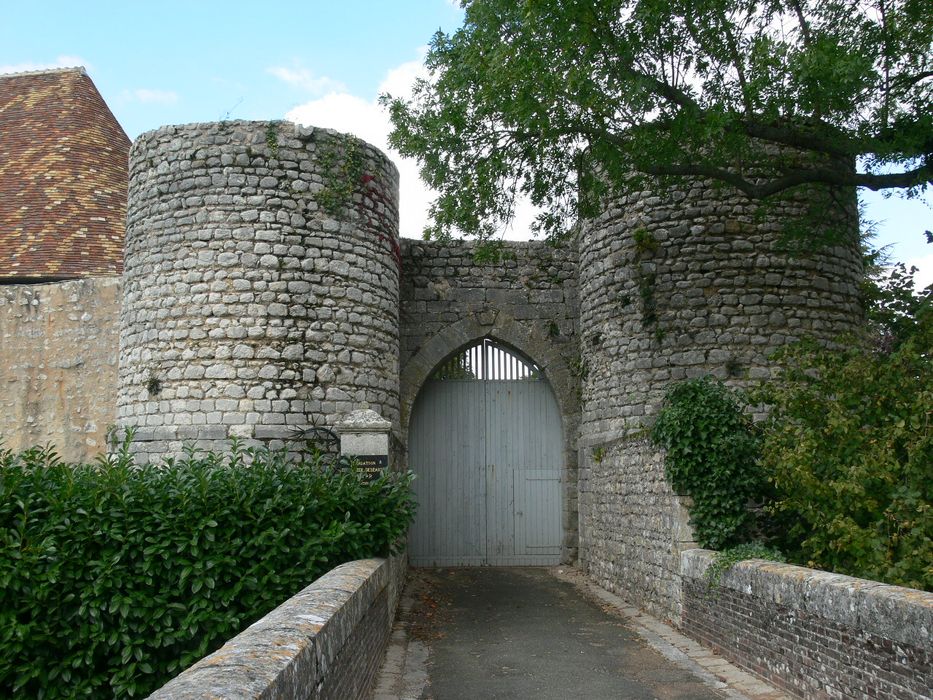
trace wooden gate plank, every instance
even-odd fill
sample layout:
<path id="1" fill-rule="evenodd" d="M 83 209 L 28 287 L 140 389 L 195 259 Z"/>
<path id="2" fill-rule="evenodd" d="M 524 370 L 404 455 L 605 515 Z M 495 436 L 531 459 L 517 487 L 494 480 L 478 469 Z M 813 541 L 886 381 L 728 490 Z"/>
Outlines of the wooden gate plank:
<path id="1" fill-rule="evenodd" d="M 416 475 L 414 490 L 420 506 L 409 539 L 409 557 L 414 566 L 525 565 L 555 565 L 559 563 L 561 536 L 561 475 L 562 443 L 561 422 L 557 403 L 547 382 L 538 376 L 522 378 L 518 362 L 509 360 L 500 349 L 487 369 L 477 361 L 479 347 L 466 350 L 464 360 L 453 359 L 444 366 L 443 378 L 426 382 L 413 408 L 409 446 L 409 465 Z M 463 378 L 465 366 L 471 368 L 470 377 Z M 488 353 L 488 340 L 481 347 Z"/>
<path id="2" fill-rule="evenodd" d="M 410 447 L 410 464 L 416 475 L 413 487 L 419 507 L 409 538 L 409 551 L 412 564 L 418 566 L 448 566 L 481 565 L 486 563 L 485 405 L 482 382 L 459 381 L 427 382 L 413 411 Z"/>

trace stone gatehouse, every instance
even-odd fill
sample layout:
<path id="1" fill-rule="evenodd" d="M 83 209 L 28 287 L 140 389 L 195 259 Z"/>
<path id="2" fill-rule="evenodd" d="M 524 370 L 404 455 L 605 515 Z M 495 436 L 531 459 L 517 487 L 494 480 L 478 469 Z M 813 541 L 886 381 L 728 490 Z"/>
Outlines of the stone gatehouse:
<path id="1" fill-rule="evenodd" d="M 663 618 L 678 619 L 681 613 L 680 551 L 692 543 L 683 509 L 663 477 L 662 457 L 643 437 L 669 383 L 709 372 L 737 386 L 769 375 L 772 350 L 807 335 L 826 342 L 859 326 L 859 265 L 854 194 L 829 203 L 802 195 L 785 199 L 763 214 L 734 192 L 700 183 L 687 189 L 647 191 L 608 201 L 599 217 L 580 222 L 575 240 L 558 247 L 541 242 L 503 243 L 492 257 L 473 243 L 415 241 L 398 237 L 398 171 L 381 152 L 353 138 L 288 123 L 233 121 L 165 127 L 139 136 L 131 150 L 123 282 L 107 278 L 3 289 L 0 298 L 3 347 L 16 348 L 31 393 L 67 395 L 91 367 L 101 378 L 97 398 L 70 427 L 98 445 L 106 423 L 136 428 L 134 448 L 141 460 L 179 453 L 185 444 L 225 450 L 229 439 L 283 446 L 310 426 L 329 426 L 351 410 L 370 407 L 392 423 L 401 466 L 410 464 L 413 415 L 443 364 L 486 341 L 524 373 L 507 386 L 490 373 L 486 396 L 500 396 L 499 404 L 476 403 L 476 411 L 498 411 L 525 392 L 521 379 L 535 379 L 556 420 L 543 438 L 537 417 L 512 424 L 505 412 L 481 425 L 431 423 L 437 449 L 470 457 L 470 431 L 483 430 L 498 453 L 481 456 L 476 488 L 503 488 L 478 518 L 505 535 L 564 562 L 577 561 L 598 583 Z M 818 209 L 822 223 L 852 230 L 848 242 L 805 254 L 790 255 L 781 245 L 782 221 L 807 209 Z M 477 495 L 432 476 L 437 504 L 460 503 L 465 514 Z M 537 542 L 528 509 L 545 518 L 549 542 Z M 68 367 L 49 377 L 46 367 L 66 343 Z M 514 446 L 549 442 L 548 452 L 515 453 Z"/>
<path id="2" fill-rule="evenodd" d="M 646 192 L 609 202 L 600 216 L 580 223 L 576 241 L 559 248 L 537 242 L 504 244 L 491 259 L 472 244 L 402 241 L 398 234 L 398 177 L 394 166 L 377 150 L 340 134 L 278 122 L 222 122 L 168 127 L 141 135 L 131 150 L 127 235 L 121 319 L 117 423 L 137 428 L 135 448 L 142 458 L 179 452 L 185 442 L 223 450 L 229 437 L 284 445 L 303 427 L 332 424 L 351 409 L 372 408 L 391 422 L 405 462 L 413 412 L 431 375 L 446 360 L 487 337 L 546 381 L 559 412 L 560 446 L 548 467 L 558 470 L 559 495 L 533 507 L 559 509 L 560 560 L 580 562 L 600 584 L 667 618 L 680 616 L 679 552 L 692 539 L 678 500 L 664 480 L 660 455 L 642 437 L 670 381 L 711 373 L 737 385 L 768 376 L 770 352 L 804 335 L 828 342 L 860 322 L 858 285 L 861 269 L 854 233 L 848 243 L 806 254 L 789 255 L 780 245 L 781 222 L 809 208 L 819 207 L 827 224 L 856 229 L 854 197 L 830 203 L 803 196 L 787 198 L 763 215 L 727 189 L 698 185 L 685 190 Z M 455 451 L 467 422 L 434 430 Z M 509 474 L 504 499 L 518 499 L 526 477 Z M 527 514 L 516 507 L 500 529 L 517 532 Z M 437 497 L 464 500 L 463 492 Z"/>

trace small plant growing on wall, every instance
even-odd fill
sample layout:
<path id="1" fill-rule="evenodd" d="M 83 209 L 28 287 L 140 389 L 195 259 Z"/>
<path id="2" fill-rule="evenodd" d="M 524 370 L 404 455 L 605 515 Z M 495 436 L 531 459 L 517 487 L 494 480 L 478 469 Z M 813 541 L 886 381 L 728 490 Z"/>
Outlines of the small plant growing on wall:
<path id="1" fill-rule="evenodd" d="M 159 394 L 162 388 L 161 380 L 156 376 L 154 372 L 150 372 L 146 381 L 146 390 L 150 396 L 155 396 Z"/>
<path id="2" fill-rule="evenodd" d="M 334 215 L 351 203 L 355 189 L 363 177 L 363 155 L 361 143 L 357 138 L 347 137 L 338 144 L 329 141 L 319 144 L 319 160 L 324 178 L 324 187 L 317 195 L 318 204 L 327 212 Z"/>
<path id="3" fill-rule="evenodd" d="M 278 158 L 279 149 L 278 136 L 278 122 L 273 121 L 268 124 L 265 134 L 265 137 L 267 145 L 273 158 Z"/>
<path id="4" fill-rule="evenodd" d="M 633 233 L 633 238 L 635 246 L 636 255 L 639 260 L 658 251 L 659 247 L 659 243 L 652 233 L 643 227 L 636 229 Z"/>
<path id="5" fill-rule="evenodd" d="M 716 553 L 715 557 L 704 573 L 704 577 L 710 590 L 718 588 L 724 574 L 730 570 L 737 563 L 750 559 L 759 559 L 782 563 L 786 561 L 784 555 L 777 549 L 769 547 L 759 542 L 752 542 L 733 546 Z"/>
<path id="6" fill-rule="evenodd" d="M 572 374 L 581 380 L 585 380 L 588 376 L 589 372 L 589 368 L 585 359 L 580 355 L 575 355 L 567 359 L 568 365 Z"/>
<path id="7" fill-rule="evenodd" d="M 652 233 L 643 227 L 635 230 L 632 235 L 634 244 L 633 266 L 635 271 L 635 280 L 639 297 L 641 302 L 642 322 L 643 326 L 646 330 L 654 326 L 653 338 L 659 343 L 663 340 L 664 335 L 656 326 L 658 321 L 655 296 L 656 280 L 656 273 L 651 269 L 645 269 L 652 266 L 642 264 L 645 258 L 653 256 L 660 248 L 659 243 Z"/>

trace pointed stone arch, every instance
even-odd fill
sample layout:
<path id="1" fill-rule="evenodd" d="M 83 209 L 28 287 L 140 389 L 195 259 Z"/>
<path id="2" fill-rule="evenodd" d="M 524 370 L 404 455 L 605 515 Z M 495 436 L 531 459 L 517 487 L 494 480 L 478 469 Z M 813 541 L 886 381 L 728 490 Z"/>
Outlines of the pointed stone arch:
<path id="1" fill-rule="evenodd" d="M 546 332 L 499 311 L 492 323 L 484 323 L 477 316 L 471 315 L 445 327 L 428 339 L 402 368 L 400 386 L 400 417 L 401 439 L 407 453 L 411 413 L 419 392 L 436 367 L 458 350 L 474 342 L 488 337 L 514 349 L 534 362 L 550 384 L 559 408 L 562 427 L 563 458 L 561 519 L 564 538 L 562 545 L 561 562 L 570 563 L 576 559 L 577 547 L 577 436 L 580 417 L 579 402 L 579 378 L 571 370 L 571 358 L 565 357 L 548 336 Z"/>

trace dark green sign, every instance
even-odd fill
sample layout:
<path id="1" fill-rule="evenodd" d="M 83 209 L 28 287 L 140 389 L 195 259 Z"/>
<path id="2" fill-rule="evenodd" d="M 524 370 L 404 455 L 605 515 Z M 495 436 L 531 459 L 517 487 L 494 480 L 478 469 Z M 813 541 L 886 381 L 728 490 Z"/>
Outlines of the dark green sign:
<path id="1" fill-rule="evenodd" d="M 377 479 L 388 467 L 388 459 L 387 455 L 350 455 L 349 457 L 355 462 L 357 471 L 365 476 L 370 481 Z"/>

